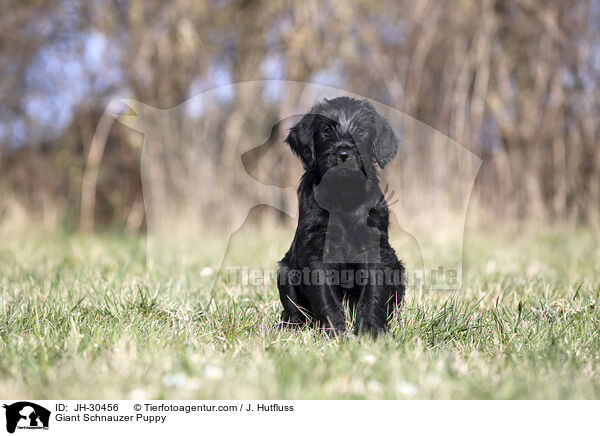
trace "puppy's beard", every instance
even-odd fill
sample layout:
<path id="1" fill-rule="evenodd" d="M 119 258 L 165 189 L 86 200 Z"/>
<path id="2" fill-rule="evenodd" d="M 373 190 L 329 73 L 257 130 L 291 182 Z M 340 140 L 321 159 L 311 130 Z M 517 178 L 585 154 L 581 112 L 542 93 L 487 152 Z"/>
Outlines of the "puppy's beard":
<path id="1" fill-rule="evenodd" d="M 328 170 L 324 175 L 323 179 L 327 179 L 327 181 L 333 185 L 340 184 L 343 189 L 345 185 L 347 190 L 355 191 L 366 186 L 368 180 L 364 173 L 355 165 L 340 164 Z"/>
<path id="2" fill-rule="evenodd" d="M 329 211 L 338 211 L 345 212 L 354 210 L 370 202 L 371 193 L 370 192 L 368 179 L 363 172 L 355 166 L 347 165 L 339 165 L 325 172 L 315 190 L 315 198 L 320 206 Z"/>

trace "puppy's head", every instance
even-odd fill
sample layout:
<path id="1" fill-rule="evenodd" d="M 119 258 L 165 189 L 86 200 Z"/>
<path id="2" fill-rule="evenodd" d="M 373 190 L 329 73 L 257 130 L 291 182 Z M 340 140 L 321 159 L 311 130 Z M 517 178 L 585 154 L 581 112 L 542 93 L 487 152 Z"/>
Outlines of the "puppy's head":
<path id="1" fill-rule="evenodd" d="M 301 160 L 306 170 L 316 170 L 322 176 L 327 172 L 334 169 L 341 174 L 347 172 L 361 172 L 368 180 L 375 172 L 375 161 L 382 169 L 394 158 L 397 152 L 399 141 L 389 124 L 374 108 L 367 100 L 362 101 L 347 97 L 339 97 L 316 104 L 289 132 L 286 141 Z"/>

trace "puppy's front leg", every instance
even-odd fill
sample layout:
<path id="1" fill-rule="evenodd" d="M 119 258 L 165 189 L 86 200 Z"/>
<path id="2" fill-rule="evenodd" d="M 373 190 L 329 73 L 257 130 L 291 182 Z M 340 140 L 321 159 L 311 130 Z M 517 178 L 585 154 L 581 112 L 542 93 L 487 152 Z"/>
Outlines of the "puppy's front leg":
<path id="1" fill-rule="evenodd" d="M 345 319 L 342 304 L 337 300 L 333 294 L 331 287 L 326 285 L 312 285 L 308 287 L 307 294 L 312 308 L 313 314 L 320 326 L 325 332 L 337 335 L 342 334 L 345 330 Z"/>
<path id="2" fill-rule="evenodd" d="M 306 296 L 310 303 L 313 315 L 316 319 L 323 330 L 327 332 L 332 332 L 336 335 L 342 334 L 345 330 L 345 318 L 342 304 L 331 285 L 320 281 L 317 283 L 305 283 L 304 286 Z M 312 272 L 319 271 L 325 276 L 326 268 L 321 264 L 312 264 L 310 268 L 310 280 L 317 276 Z"/>
<path id="3" fill-rule="evenodd" d="M 368 333 L 372 335 L 376 338 L 378 334 L 385 331 L 387 320 L 387 307 L 389 291 L 385 285 L 369 284 L 365 285 L 362 291 L 357 305 L 356 322 L 356 329 L 358 333 Z"/>
<path id="4" fill-rule="evenodd" d="M 298 292 L 298 287 L 290 283 L 290 271 L 288 267 L 282 266 L 279 272 L 278 281 L 277 283 L 280 295 L 280 299 L 284 309 L 282 313 L 282 327 L 300 327 L 304 325 L 306 321 L 306 317 L 302 310 L 303 301 Z"/>

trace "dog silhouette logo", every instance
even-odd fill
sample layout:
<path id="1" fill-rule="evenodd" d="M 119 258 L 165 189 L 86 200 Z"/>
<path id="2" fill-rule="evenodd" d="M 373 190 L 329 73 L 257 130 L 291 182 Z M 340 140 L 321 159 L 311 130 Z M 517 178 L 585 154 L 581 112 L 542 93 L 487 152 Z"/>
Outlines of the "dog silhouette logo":
<path id="1" fill-rule="evenodd" d="M 2 405 L 6 410 L 6 428 L 9 433 L 14 433 L 16 429 L 48 429 L 51 412 L 43 407 L 31 402 L 22 401 L 7 405 Z"/>
<path id="2" fill-rule="evenodd" d="M 374 128 L 383 142 L 378 156 L 358 150 L 359 155 L 340 151 L 340 164 L 328 170 L 319 181 L 315 202 L 329 214 L 322 259 L 324 263 L 379 263 L 380 239 L 368 223 L 370 206 L 384 200 L 389 209 L 390 235 L 402 258 L 409 262 L 407 285 L 416 289 L 450 291 L 461 289 L 463 278 L 463 247 L 469 202 L 482 161 L 480 157 L 447 136 L 415 118 L 396 109 L 345 90 L 303 82 L 266 80 L 237 83 L 207 90 L 173 107 L 161 109 L 130 98 L 115 98 L 106 109 L 120 123 L 143 136 L 140 169 L 147 229 L 146 264 L 148 274 L 154 270 L 189 271 L 189 265 L 207 266 L 206 288 L 212 290 L 219 280 L 230 286 L 241 284 L 242 270 L 261 270 L 266 276 L 265 263 L 275 257 L 248 256 L 236 257 L 236 252 L 247 250 L 244 229 L 254 216 L 268 225 L 281 222 L 292 227 L 298 218 L 298 183 L 303 171 L 285 142 L 290 129 L 310 113 L 315 102 L 343 97 L 369 101 L 381 118 L 351 125 L 359 126 L 348 144 L 353 151 Z M 360 119 L 322 111 L 313 115 L 329 118 L 329 127 Z M 377 162 L 376 173 L 360 173 L 372 156 Z M 350 228 L 344 221 L 351 213 L 354 217 L 351 233 L 337 231 Z M 214 254 L 209 265 L 204 260 L 207 243 Z M 275 84 L 286 92 L 278 94 L 270 91 Z M 399 146 L 390 140 L 392 132 L 400 142 Z M 270 100 L 263 105 L 267 94 Z M 238 105 L 237 96 L 243 96 Z"/>

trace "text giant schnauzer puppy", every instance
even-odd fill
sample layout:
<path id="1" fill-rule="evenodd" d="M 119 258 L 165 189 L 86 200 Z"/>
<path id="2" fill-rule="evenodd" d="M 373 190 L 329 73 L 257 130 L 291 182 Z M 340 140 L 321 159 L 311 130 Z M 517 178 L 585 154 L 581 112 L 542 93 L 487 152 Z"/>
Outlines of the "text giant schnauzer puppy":
<path id="1" fill-rule="evenodd" d="M 356 330 L 376 335 L 385 330 L 389 315 L 401 301 L 404 293 L 404 269 L 388 239 L 389 213 L 385 197 L 380 189 L 375 163 L 382 168 L 396 156 L 399 141 L 387 121 L 365 100 L 361 101 L 347 97 L 339 97 L 316 104 L 289 132 L 286 141 L 302 161 L 305 171 L 298 190 L 299 202 L 299 221 L 292 245 L 280 263 L 278 286 L 283 309 L 283 325 L 303 326 L 308 318 L 317 322 L 320 327 L 338 334 L 345 331 L 344 300 L 356 315 Z"/>

